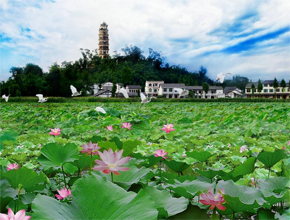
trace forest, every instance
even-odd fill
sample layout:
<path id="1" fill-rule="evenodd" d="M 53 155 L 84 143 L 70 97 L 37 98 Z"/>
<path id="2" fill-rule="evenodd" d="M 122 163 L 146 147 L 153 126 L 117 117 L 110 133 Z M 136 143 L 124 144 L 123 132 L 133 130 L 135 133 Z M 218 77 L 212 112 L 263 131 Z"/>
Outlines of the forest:
<path id="1" fill-rule="evenodd" d="M 222 84 L 217 83 L 207 76 L 207 69 L 202 66 L 196 72 L 191 72 L 179 65 L 171 65 L 168 63 L 164 63 L 164 57 L 159 53 L 150 48 L 148 56 L 144 57 L 144 53 L 138 46 L 126 46 L 120 50 L 124 53 L 122 55 L 116 52 L 112 57 L 108 56 L 102 60 L 97 54 L 97 50 L 81 49 L 81 56 L 78 60 L 69 62 L 65 61 L 60 64 L 56 63 L 50 66 L 48 72 L 44 72 L 40 66 L 29 62 L 25 67 L 11 67 L 10 71 L 11 75 L 7 81 L 0 82 L 1 90 L 1 94 L 9 94 L 12 96 L 34 96 L 39 93 L 46 95 L 44 96 L 67 97 L 71 96 L 70 85 L 74 85 L 79 90 L 83 91 L 82 94 L 88 95 L 87 91 L 92 94 L 94 84 L 101 84 L 105 82 L 122 83 L 125 85 L 140 85 L 144 91 L 145 82 L 149 80 L 160 80 L 166 83 L 183 83 L 187 86 L 202 85 L 204 82 L 210 85 L 235 86 L 243 90 L 249 81 L 248 78 L 237 75 L 227 80 Z"/>

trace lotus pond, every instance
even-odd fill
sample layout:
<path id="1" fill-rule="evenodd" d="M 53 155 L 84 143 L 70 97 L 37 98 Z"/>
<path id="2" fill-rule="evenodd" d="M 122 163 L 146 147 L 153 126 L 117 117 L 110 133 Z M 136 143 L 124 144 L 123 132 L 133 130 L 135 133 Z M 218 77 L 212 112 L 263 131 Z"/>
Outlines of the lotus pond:
<path id="1" fill-rule="evenodd" d="M 154 103 L 143 105 L 136 103 L 107 103 L 103 105 L 106 115 L 94 109 L 102 104 L 91 103 L 0 103 L 1 111 L 0 132 L 1 212 L 0 217 L 6 218 L 7 213 L 15 214 L 16 218 L 31 219 L 187 219 L 289 219 L 290 211 L 289 207 L 290 129 L 290 103 Z"/>

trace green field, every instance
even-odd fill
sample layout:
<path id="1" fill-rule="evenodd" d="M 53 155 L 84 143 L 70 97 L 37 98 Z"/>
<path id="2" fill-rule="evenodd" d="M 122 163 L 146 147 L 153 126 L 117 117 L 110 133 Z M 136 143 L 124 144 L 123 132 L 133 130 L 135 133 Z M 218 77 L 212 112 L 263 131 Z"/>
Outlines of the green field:
<path id="1" fill-rule="evenodd" d="M 221 188 L 225 189 L 225 211 L 217 210 L 221 218 L 248 218 L 254 215 L 281 218 L 289 213 L 289 176 L 290 161 L 289 157 L 290 143 L 290 103 L 160 103 L 154 102 L 144 105 L 137 103 L 95 103 L 79 102 L 76 103 L 1 103 L 1 119 L 0 123 L 1 153 L 0 163 L 5 184 L 10 184 L 11 189 L 19 187 L 5 168 L 8 164 L 17 163 L 22 167 L 16 172 L 34 172 L 46 175 L 49 181 L 40 181 L 45 188 L 32 188 L 20 193 L 24 198 L 27 193 L 34 193 L 29 203 L 20 202 L 29 214 L 37 218 L 45 212 L 43 203 L 51 201 L 57 207 L 57 201 L 52 201 L 56 190 L 64 186 L 71 188 L 73 196 L 84 187 L 96 186 L 101 182 L 117 191 L 121 188 L 134 192 L 145 201 L 149 195 L 156 205 L 148 206 L 148 219 L 175 217 L 183 220 L 187 214 L 197 213 L 205 218 L 215 217 L 212 211 L 197 201 L 198 196 L 212 188 L 216 189 Z M 124 150 L 123 156 L 130 156 L 129 171 L 125 171 L 112 182 L 111 176 L 97 171 L 90 172 L 94 164 L 92 159 L 99 159 L 98 156 L 86 157 L 79 153 L 65 160 L 46 157 L 45 151 L 54 148 L 56 152 L 69 148 L 73 151 L 80 151 L 82 145 L 91 141 L 98 144 L 101 152 L 105 149 Z M 1 197 L 1 213 L 20 199 L 15 195 L 6 194 Z M 168 158 L 164 160 L 153 156 L 157 149 L 165 150 Z M 167 124 L 173 124 L 175 131 L 167 133 L 161 129 Z M 49 133 L 54 128 L 61 128 L 61 135 L 52 137 Z M 96 215 L 88 212 L 85 216 L 75 212 L 75 216 L 91 219 Z M 95 111 L 96 106 L 103 106 L 107 114 Z M 132 125 L 130 130 L 121 127 L 126 121 Z M 79 166 L 81 160 L 89 160 L 86 166 Z M 57 214 L 51 210 L 50 218 L 57 218 Z M 251 178 L 256 179 L 255 187 L 251 186 Z M 82 204 L 80 197 L 76 197 L 77 204 Z M 113 132 L 107 129 L 108 125 L 113 125 Z M 167 206 L 161 202 L 160 198 L 168 202 Z M 173 209 L 170 205 L 176 204 L 177 208 Z M 161 193 L 159 198 L 153 195 Z M 245 150 L 241 151 L 242 145 Z"/>

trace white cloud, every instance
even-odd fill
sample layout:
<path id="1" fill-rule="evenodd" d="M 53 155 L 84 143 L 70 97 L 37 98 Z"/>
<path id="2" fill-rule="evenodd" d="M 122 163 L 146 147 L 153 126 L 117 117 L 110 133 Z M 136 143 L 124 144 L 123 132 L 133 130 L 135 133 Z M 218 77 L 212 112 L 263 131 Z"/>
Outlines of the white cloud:
<path id="1" fill-rule="evenodd" d="M 268 73 L 265 78 L 274 76 L 275 73 L 284 74 L 290 73 L 288 48 L 280 49 L 272 48 L 275 54 L 268 50 L 266 54 L 258 54 L 245 56 L 220 54 L 202 58 L 196 56 L 208 51 L 219 50 L 254 36 L 276 30 L 282 27 L 289 26 L 288 15 L 290 4 L 288 0 L 263 0 L 259 1 L 245 0 L 198 0 L 194 1 L 152 0 L 143 1 L 125 0 L 90 0 L 82 1 L 78 0 L 34 1 L 15 1 L 0 0 L 0 35 L 11 38 L 11 40 L 3 42 L 0 48 L 10 48 L 12 53 L 18 62 L 10 65 L 23 66 L 29 62 L 37 63 L 46 71 L 53 62 L 71 61 L 76 60 L 81 56 L 79 48 L 95 49 L 98 45 L 98 27 L 104 21 L 108 24 L 110 37 L 110 54 L 126 45 L 135 45 L 147 52 L 148 48 L 152 48 L 165 56 L 171 65 L 177 65 L 186 66 L 188 70 L 195 71 L 202 65 L 208 68 L 210 76 L 214 77 L 215 73 L 228 71 L 232 70 L 246 76 L 256 71 L 260 73 Z M 251 31 L 260 28 L 265 30 L 252 36 L 248 36 L 238 39 L 229 39 L 209 33 L 224 25 L 232 24 L 238 18 L 249 12 L 258 13 L 259 19 L 249 25 L 246 31 Z M 7 70 L 11 67 L 0 68 L 1 74 L 1 79 L 7 79 L 9 75 Z M 30 33 L 24 34 L 21 28 L 30 28 Z M 177 42 L 173 39 L 188 39 L 183 42 Z M 265 64 L 264 60 L 273 61 Z"/>

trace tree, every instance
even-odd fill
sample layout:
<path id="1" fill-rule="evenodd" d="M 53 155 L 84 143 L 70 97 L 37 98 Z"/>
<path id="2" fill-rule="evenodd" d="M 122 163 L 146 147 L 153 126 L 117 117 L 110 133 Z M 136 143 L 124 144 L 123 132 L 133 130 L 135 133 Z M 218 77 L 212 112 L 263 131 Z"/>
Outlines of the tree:
<path id="1" fill-rule="evenodd" d="M 252 97 L 254 96 L 255 88 L 255 86 L 253 82 L 251 85 Z"/>
<path id="2" fill-rule="evenodd" d="M 284 88 L 283 89 L 283 93 L 284 92 L 286 85 L 286 83 L 284 79 L 282 79 L 280 83 L 280 87 Z"/>
<path id="3" fill-rule="evenodd" d="M 260 79 L 259 79 L 257 88 L 260 96 L 261 96 L 261 92 L 263 89 L 263 84 L 262 84 Z"/>
<path id="4" fill-rule="evenodd" d="M 275 77 L 273 83 L 275 97 L 277 98 L 276 95 L 276 88 L 278 88 L 279 84 L 278 85 L 278 81 Z"/>
<path id="5" fill-rule="evenodd" d="M 202 88 L 205 93 L 205 99 L 206 97 L 206 93 L 208 92 L 209 88 L 209 84 L 204 82 L 202 84 Z"/>
<path id="6" fill-rule="evenodd" d="M 132 75 L 131 69 L 127 66 L 126 66 L 122 68 L 121 73 L 121 83 L 125 84 L 123 85 L 125 86 L 131 83 Z"/>
<path id="7" fill-rule="evenodd" d="M 116 87 L 116 83 L 114 80 L 113 85 L 111 93 L 112 91 L 112 97 L 115 97 L 116 93 L 117 85 Z"/>

